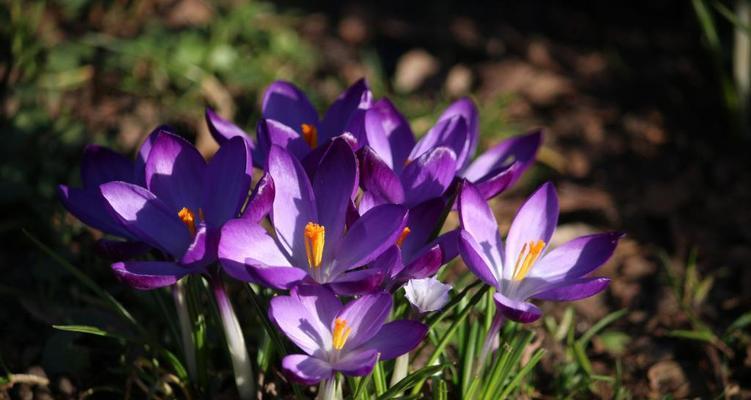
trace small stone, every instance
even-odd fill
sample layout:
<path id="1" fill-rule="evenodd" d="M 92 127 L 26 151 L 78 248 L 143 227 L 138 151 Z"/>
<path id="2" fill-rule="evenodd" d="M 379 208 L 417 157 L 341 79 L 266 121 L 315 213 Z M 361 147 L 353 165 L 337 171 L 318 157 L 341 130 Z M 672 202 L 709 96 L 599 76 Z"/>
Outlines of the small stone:
<path id="1" fill-rule="evenodd" d="M 471 69 L 465 65 L 459 64 L 451 68 L 446 79 L 445 86 L 445 90 L 450 97 L 458 97 L 467 94 L 470 90 L 473 83 L 473 77 Z"/>
<path id="2" fill-rule="evenodd" d="M 397 90 L 407 93 L 417 89 L 429 78 L 436 74 L 440 67 L 439 61 L 433 56 L 423 49 L 414 49 L 403 54 L 397 62 L 394 85 Z"/>
<path id="3" fill-rule="evenodd" d="M 680 365 L 676 362 L 672 360 L 659 361 L 648 370 L 648 376 L 651 389 L 656 398 L 669 394 L 677 398 L 686 398 L 690 392 L 690 385 L 686 378 L 685 374 Z"/>

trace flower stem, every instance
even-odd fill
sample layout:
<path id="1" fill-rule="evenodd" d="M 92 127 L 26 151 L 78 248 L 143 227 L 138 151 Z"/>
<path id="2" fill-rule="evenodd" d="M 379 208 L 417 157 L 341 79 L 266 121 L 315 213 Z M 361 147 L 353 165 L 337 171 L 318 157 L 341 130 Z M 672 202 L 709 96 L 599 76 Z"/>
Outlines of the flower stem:
<path id="1" fill-rule="evenodd" d="M 502 313 L 497 310 L 489 330 L 485 338 L 481 353 L 477 363 L 476 368 L 475 375 L 478 377 L 484 366 L 487 357 L 492 350 L 493 342 L 496 340 L 501 327 L 503 326 L 504 317 Z"/>
<path id="2" fill-rule="evenodd" d="M 403 379 L 407 376 L 409 364 L 409 353 L 406 353 L 396 358 L 389 386 L 392 387 L 394 386 Z"/>
<path id="3" fill-rule="evenodd" d="M 255 382 L 250 359 L 247 350 L 243 334 L 236 316 L 226 293 L 223 281 L 218 272 L 211 275 L 209 279 L 213 294 L 215 298 L 220 317 L 223 325 L 228 351 L 232 361 L 236 384 L 240 399 L 245 400 L 250 400 L 255 398 Z"/>
<path id="4" fill-rule="evenodd" d="M 182 340 L 182 345 L 189 377 L 194 382 L 197 378 L 197 364 L 196 359 L 195 344 L 193 336 L 192 323 L 188 306 L 185 295 L 185 281 L 181 280 L 172 286 L 172 293 L 178 316 Z"/>
<path id="5" fill-rule="evenodd" d="M 317 400 L 339 400 L 342 398 L 340 389 L 338 386 L 338 381 L 336 375 L 334 375 L 329 379 L 325 380 L 320 383 L 319 390 L 319 395 L 317 396 Z"/>

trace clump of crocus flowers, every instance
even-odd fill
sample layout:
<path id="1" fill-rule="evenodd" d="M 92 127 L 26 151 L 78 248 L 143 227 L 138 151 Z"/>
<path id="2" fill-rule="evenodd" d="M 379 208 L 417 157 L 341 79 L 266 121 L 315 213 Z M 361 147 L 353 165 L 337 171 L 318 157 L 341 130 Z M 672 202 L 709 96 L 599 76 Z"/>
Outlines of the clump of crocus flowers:
<path id="1" fill-rule="evenodd" d="M 83 222 L 107 234 L 96 247 L 114 261 L 111 269 L 122 282 L 141 291 L 171 286 L 183 329 L 191 325 L 181 297 L 181 279 L 194 273 L 205 277 L 218 307 L 241 398 L 256 398 L 255 378 L 242 331 L 225 290 L 225 276 L 275 291 L 266 317 L 298 348 L 282 358 L 280 368 L 292 381 L 308 385 L 320 384 L 320 398 L 341 398 L 340 375 L 355 377 L 371 374 L 378 362 L 395 359 L 392 384 L 408 375 L 409 353 L 423 343 L 429 331 L 425 318 L 450 303 L 452 287 L 438 279 L 440 269 L 459 255 L 468 269 L 495 292 L 496 314 L 482 354 L 487 354 L 504 320 L 531 324 L 543 311 L 529 300 L 571 301 L 591 296 L 607 288 L 608 279 L 587 276 L 611 257 L 621 234 L 605 233 L 581 237 L 549 250 L 558 217 L 558 202 L 553 184 L 545 182 L 520 208 L 504 241 L 488 201 L 513 185 L 533 162 L 543 137 L 539 130 L 506 139 L 474 158 L 480 135 L 478 111 L 471 99 L 463 98 L 450 105 L 419 141 L 405 118 L 387 98 L 375 100 L 365 81 L 361 79 L 338 97 L 321 119 L 303 92 L 289 82 L 273 82 L 265 92 L 255 138 L 208 109 L 205 119 L 220 148 L 208 162 L 193 146 L 168 127 L 158 127 L 141 146 L 135 162 L 106 148 L 88 146 L 81 166 L 83 188 L 59 186 L 59 196 L 66 208 Z M 457 212 L 460 227 L 447 231 L 443 225 L 449 212 Z M 412 304 L 397 315 L 393 307 L 398 297 Z M 195 357 L 186 350 L 188 369 L 195 374 Z M 183 335 L 184 348 L 191 349 L 190 335 Z M 253 185 L 253 167 L 263 172 Z"/>

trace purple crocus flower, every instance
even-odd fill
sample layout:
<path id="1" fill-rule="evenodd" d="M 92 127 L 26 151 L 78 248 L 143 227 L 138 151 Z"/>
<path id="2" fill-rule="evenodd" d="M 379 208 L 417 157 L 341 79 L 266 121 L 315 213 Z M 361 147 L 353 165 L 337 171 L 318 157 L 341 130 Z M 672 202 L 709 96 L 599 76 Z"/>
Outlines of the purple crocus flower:
<path id="1" fill-rule="evenodd" d="M 421 140 L 417 142 L 406 120 L 388 99 L 384 98 L 373 104 L 365 114 L 365 128 L 369 150 L 364 154 L 363 177 L 363 186 L 371 192 L 368 204 L 416 202 L 411 196 L 418 196 L 418 200 L 439 196 L 447 189 L 454 176 L 462 177 L 476 184 L 486 198 L 493 197 L 512 185 L 532 163 L 541 142 L 541 133 L 538 131 L 504 140 L 469 163 L 476 149 L 479 135 L 478 111 L 472 101 L 464 97 L 450 105 Z M 412 163 L 441 148 L 447 148 L 453 151 L 455 172 L 452 176 L 448 176 L 446 165 L 442 167 L 440 176 L 428 169 L 423 175 L 434 179 L 422 179 L 430 183 L 416 191 L 401 178 L 405 170 L 414 170 Z"/>
<path id="2" fill-rule="evenodd" d="M 557 195 L 552 183 L 546 183 L 539 189 L 522 205 L 513 221 L 504 246 L 493 214 L 483 195 L 475 185 L 465 181 L 460 189 L 458 207 L 461 227 L 459 243 L 460 253 L 468 268 L 483 281 L 497 289 L 494 298 L 498 309 L 506 318 L 523 323 L 532 322 L 540 317 L 541 310 L 527 300 L 534 299 L 561 301 L 572 301 L 595 295 L 606 288 L 609 282 L 608 278 L 586 276 L 609 259 L 622 235 L 618 233 L 606 233 L 583 236 L 572 240 L 550 251 L 546 252 L 557 223 L 559 211 Z"/>
<path id="3" fill-rule="evenodd" d="M 305 281 L 327 284 L 340 294 L 357 294 L 370 291 L 381 282 L 383 271 L 371 269 L 351 271 L 369 263 L 397 241 L 405 226 L 407 210 L 400 205 L 385 205 L 373 208 L 350 224 L 345 221 L 352 194 L 357 186 L 357 162 L 350 147 L 343 139 L 336 139 L 323 157 L 311 182 L 300 162 L 286 150 L 276 145 L 272 146 L 269 154 L 268 173 L 276 188 L 271 214 L 275 236 L 261 226 L 246 219 L 239 219 L 228 222 L 223 228 L 219 248 L 220 260 L 228 273 L 239 280 L 255 282 L 274 288 L 286 289 Z"/>
<path id="4" fill-rule="evenodd" d="M 162 130 L 157 136 L 145 164 L 145 187 L 122 181 L 109 182 L 100 186 L 100 191 L 111 213 L 129 234 L 163 252 L 169 260 L 161 261 L 130 261 L 114 263 L 112 267 L 118 277 L 135 288 L 145 290 L 171 285 L 187 274 L 204 272 L 205 268 L 216 260 L 219 229 L 224 222 L 237 216 L 247 197 L 251 181 L 252 169 L 250 150 L 244 140 L 235 137 L 223 144 L 208 164 L 194 146 L 180 137 Z"/>
<path id="5" fill-rule="evenodd" d="M 385 293 L 365 295 L 343 306 L 332 291 L 318 285 L 302 285 L 291 290 L 290 296 L 278 296 L 272 299 L 269 309 L 269 318 L 306 354 L 294 354 L 286 356 L 282 362 L 282 367 L 289 377 L 304 384 L 312 384 L 332 378 L 337 371 L 349 376 L 361 376 L 369 374 L 378 360 L 389 360 L 409 352 L 417 346 L 427 333 L 427 327 L 420 322 L 404 320 L 385 323 L 391 311 L 392 305 L 391 295 Z"/>
<path id="6" fill-rule="evenodd" d="M 421 314 L 437 311 L 443 308 L 449 302 L 449 298 L 448 294 L 452 287 L 439 281 L 434 277 L 419 279 L 413 279 L 407 282 L 404 286 L 405 292 L 405 296 L 412 306 Z"/>
<path id="7" fill-rule="evenodd" d="M 126 239 L 126 241 L 101 239 L 97 242 L 97 249 L 109 256 L 128 258 L 148 251 L 149 246 L 139 241 L 137 237 L 122 226 L 110 213 L 105 201 L 99 191 L 99 186 L 104 183 L 112 181 L 123 181 L 139 185 L 143 185 L 145 169 L 145 162 L 151 150 L 152 143 L 159 131 L 169 129 L 165 127 L 159 127 L 150 134 L 138 150 L 136 162 L 108 148 L 97 145 L 88 145 L 84 151 L 81 169 L 81 180 L 84 187 L 76 188 L 65 185 L 59 185 L 57 189 L 59 198 L 66 209 L 83 223 L 104 233 L 120 238 Z"/>
<path id="8" fill-rule="evenodd" d="M 262 104 L 262 119 L 257 126 L 257 150 L 253 154 L 258 165 L 265 166 L 268 153 L 274 144 L 283 147 L 300 160 L 319 149 L 317 153 L 319 159 L 326 146 L 336 137 L 348 132 L 354 143 L 364 143 L 365 136 L 363 127 L 365 110 L 370 107 L 372 95 L 365 80 L 360 79 L 347 89 L 334 101 L 320 121 L 316 110 L 303 92 L 290 82 L 282 81 L 273 82 L 264 92 Z M 218 116 L 209 109 L 206 116 L 213 136 L 220 144 L 232 137 L 239 136 L 250 142 L 249 138 L 242 129 Z"/>

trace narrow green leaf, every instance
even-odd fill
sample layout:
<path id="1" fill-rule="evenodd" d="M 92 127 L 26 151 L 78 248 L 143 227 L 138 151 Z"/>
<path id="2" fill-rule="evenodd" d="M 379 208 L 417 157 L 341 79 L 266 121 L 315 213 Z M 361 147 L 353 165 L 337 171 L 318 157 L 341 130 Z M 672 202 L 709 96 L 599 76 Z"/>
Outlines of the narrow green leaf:
<path id="1" fill-rule="evenodd" d="M 71 332 L 82 333 L 91 335 L 121 339 L 121 337 L 109 333 L 100 328 L 92 326 L 82 325 L 52 325 L 53 328 L 58 330 Z"/>
<path id="2" fill-rule="evenodd" d="M 376 392 L 376 395 L 380 396 L 387 391 L 387 384 L 385 379 L 385 375 L 382 368 L 382 363 L 379 361 L 377 361 L 373 369 L 372 376 Z"/>
<path id="3" fill-rule="evenodd" d="M 596 323 L 578 339 L 578 341 L 584 349 L 586 346 L 593 336 L 612 323 L 622 317 L 627 313 L 628 309 L 622 309 L 611 313 L 607 315 Z"/>
<path id="4" fill-rule="evenodd" d="M 496 398 L 503 399 L 508 398 L 512 391 L 516 389 L 520 386 L 521 382 L 532 370 L 539 362 L 545 353 L 545 349 L 538 349 L 532 356 L 528 362 L 519 370 L 513 379 L 506 387 L 502 393 Z"/>
<path id="5" fill-rule="evenodd" d="M 434 399 L 437 400 L 447 400 L 448 398 L 448 390 L 446 382 L 442 379 L 438 379 L 438 386 L 435 390 L 434 393 Z M 477 382 L 477 380 L 476 379 L 473 383 Z M 472 397 L 468 397 L 466 398 L 470 398 Z"/>
<path id="6" fill-rule="evenodd" d="M 701 341 L 709 343 L 714 343 L 715 336 L 712 332 L 704 330 L 673 330 L 668 332 L 667 336 L 686 339 Z"/>
<path id="7" fill-rule="evenodd" d="M 395 398 L 400 393 L 412 387 L 418 383 L 423 381 L 429 377 L 441 371 L 446 366 L 440 365 L 432 365 L 423 368 L 409 375 L 378 396 L 377 400 L 385 400 Z M 415 396 L 417 393 L 413 393 Z"/>

